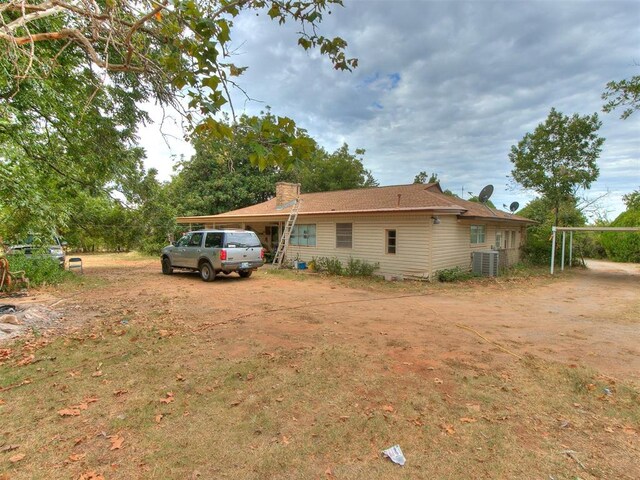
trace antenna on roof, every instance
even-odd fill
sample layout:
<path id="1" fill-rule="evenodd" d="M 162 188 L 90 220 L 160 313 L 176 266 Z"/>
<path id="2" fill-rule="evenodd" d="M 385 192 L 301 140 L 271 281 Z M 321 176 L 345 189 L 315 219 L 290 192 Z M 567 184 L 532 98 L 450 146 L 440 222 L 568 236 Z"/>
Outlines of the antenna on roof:
<path id="1" fill-rule="evenodd" d="M 493 185 L 489 184 L 484 187 L 481 191 L 478 197 L 479 200 L 495 217 L 496 215 L 494 211 L 486 205 L 486 203 L 490 198 L 493 193 L 494 189 Z"/>

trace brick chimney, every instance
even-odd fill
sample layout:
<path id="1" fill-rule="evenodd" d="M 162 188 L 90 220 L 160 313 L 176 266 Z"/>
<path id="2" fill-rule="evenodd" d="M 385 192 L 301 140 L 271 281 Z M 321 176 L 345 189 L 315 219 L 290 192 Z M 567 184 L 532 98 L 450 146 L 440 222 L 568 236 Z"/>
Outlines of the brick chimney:
<path id="1" fill-rule="evenodd" d="M 295 200 L 299 198 L 300 192 L 300 184 L 294 183 L 280 182 L 276 182 L 276 208 L 283 208 L 286 204 Z"/>

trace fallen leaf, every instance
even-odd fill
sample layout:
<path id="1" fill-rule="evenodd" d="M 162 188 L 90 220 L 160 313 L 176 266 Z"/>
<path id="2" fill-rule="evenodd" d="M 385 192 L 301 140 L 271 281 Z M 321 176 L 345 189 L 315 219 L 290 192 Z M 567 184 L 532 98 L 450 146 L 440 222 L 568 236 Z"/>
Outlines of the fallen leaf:
<path id="1" fill-rule="evenodd" d="M 435 384 L 438 385 L 443 384 L 443 380 L 439 379 L 440 378 L 435 378 L 434 381 Z"/>
<path id="2" fill-rule="evenodd" d="M 108 437 L 111 441 L 111 445 L 110 450 L 112 450 L 121 449 L 124 439 L 122 436 L 117 435 L 113 435 Z"/>
<path id="3" fill-rule="evenodd" d="M 171 403 L 175 400 L 173 392 L 167 392 L 166 397 L 166 398 L 158 400 L 162 403 L 167 404 Z"/>
<path id="4" fill-rule="evenodd" d="M 17 449 L 21 446 L 17 445 L 7 445 L 1 448 L 0 449 L 0 453 L 4 453 L 12 451 Z"/>
<path id="5" fill-rule="evenodd" d="M 587 389 L 590 391 L 592 391 L 596 389 L 596 385 L 592 383 L 591 383 L 587 385 Z"/>
<path id="6" fill-rule="evenodd" d="M 628 426 L 624 426 L 626 427 L 623 427 L 623 432 L 630 435 L 634 435 L 637 434 L 637 430 L 634 428 Z"/>
<path id="7" fill-rule="evenodd" d="M 472 423 L 477 422 L 477 419 L 468 417 L 462 417 L 461 419 L 460 417 L 460 422 L 465 423 Z"/>
<path id="8" fill-rule="evenodd" d="M 170 335 L 170 332 L 167 330 L 162 329 L 157 332 L 159 333 L 161 337 L 165 337 Z"/>
<path id="9" fill-rule="evenodd" d="M 117 390 L 113 391 L 113 395 L 116 396 L 121 396 L 129 392 L 126 390 L 120 389 L 122 390 Z"/>
<path id="10" fill-rule="evenodd" d="M 185 381 L 185 377 L 181 376 L 183 375 L 177 374 L 176 376 L 176 380 L 179 381 Z"/>
<path id="11" fill-rule="evenodd" d="M 12 463 L 16 463 L 24 459 L 27 456 L 23 453 L 19 453 L 10 457 L 9 460 Z"/>
<path id="12" fill-rule="evenodd" d="M 285 397 L 279 397 L 275 399 L 277 400 L 275 401 L 279 402 L 283 402 L 284 398 Z"/>
<path id="13" fill-rule="evenodd" d="M 92 377 L 101 377 L 103 375 L 102 371 L 99 370 L 95 372 L 92 375 Z"/>
<path id="14" fill-rule="evenodd" d="M 384 405 L 383 408 L 384 411 L 388 412 L 392 412 L 394 411 L 394 407 L 390 405 Z"/>
<path id="15" fill-rule="evenodd" d="M 82 460 L 85 456 L 86 458 L 86 454 L 72 454 L 67 458 L 72 462 L 76 462 Z"/>
<path id="16" fill-rule="evenodd" d="M 5 403 L 6 402 L 2 399 L 0 399 L 0 405 L 4 405 Z"/>
<path id="17" fill-rule="evenodd" d="M 163 414 L 157 414 L 155 417 L 155 421 L 156 423 L 160 423 L 160 422 L 164 416 Z"/>
<path id="18" fill-rule="evenodd" d="M 94 397 L 89 397 L 84 399 L 84 402 L 88 404 L 97 402 L 98 400 L 98 398 Z"/>
<path id="19" fill-rule="evenodd" d="M 94 471 L 90 471 L 90 472 L 85 473 L 78 477 L 78 480 L 105 480 L 103 476 L 99 474 Z"/>
<path id="20" fill-rule="evenodd" d="M 609 433 L 614 433 L 614 430 L 610 427 L 604 427 L 604 431 L 608 432 Z"/>
<path id="21" fill-rule="evenodd" d="M 345 421 L 349 419 L 351 417 L 347 415 L 342 415 L 344 416 L 340 416 L 339 419 L 344 422 Z"/>
<path id="22" fill-rule="evenodd" d="M 287 437 L 283 435 L 282 437 L 282 441 L 284 445 L 288 445 L 289 443 L 289 441 Z"/>
<path id="23" fill-rule="evenodd" d="M 236 406 L 237 406 L 241 404 L 242 402 L 242 400 L 236 400 L 232 402 L 231 401 L 230 406 L 233 406 L 231 407 Z"/>
<path id="24" fill-rule="evenodd" d="M 31 364 L 35 359 L 35 355 L 32 354 L 24 358 L 18 362 L 17 363 L 18 366 L 25 366 Z"/>
<path id="25" fill-rule="evenodd" d="M 455 434 L 455 430 L 453 426 L 448 424 L 442 424 L 441 427 L 448 435 L 452 435 Z"/>
<path id="26" fill-rule="evenodd" d="M 254 379 L 254 374 L 250 373 L 249 372 L 246 376 L 246 380 L 249 381 Z"/>
<path id="27" fill-rule="evenodd" d="M 325 475 L 328 477 L 334 477 L 333 471 L 332 471 L 331 467 L 327 467 L 327 469 L 325 471 Z"/>
<path id="28" fill-rule="evenodd" d="M 75 416 L 79 416 L 80 414 L 80 410 L 76 408 L 66 408 L 68 409 L 63 409 L 58 411 L 57 413 L 62 417 Z"/>

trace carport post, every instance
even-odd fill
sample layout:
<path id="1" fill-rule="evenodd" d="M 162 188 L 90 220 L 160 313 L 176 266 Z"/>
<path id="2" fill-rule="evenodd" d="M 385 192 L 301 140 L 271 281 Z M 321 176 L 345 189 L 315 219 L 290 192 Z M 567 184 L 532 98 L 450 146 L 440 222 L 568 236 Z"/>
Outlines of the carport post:
<path id="1" fill-rule="evenodd" d="M 562 233 L 562 242 L 561 261 L 561 271 L 565 270 L 564 269 L 565 263 L 565 247 L 566 233 L 564 230 Z"/>
<path id="2" fill-rule="evenodd" d="M 552 226 L 552 240 L 551 257 L 550 270 L 550 274 L 553 275 L 554 273 L 555 251 L 556 245 L 556 226 Z"/>
<path id="3" fill-rule="evenodd" d="M 573 236 L 573 231 L 570 231 L 570 235 L 569 252 L 569 266 L 571 269 L 572 263 L 572 254 Z"/>

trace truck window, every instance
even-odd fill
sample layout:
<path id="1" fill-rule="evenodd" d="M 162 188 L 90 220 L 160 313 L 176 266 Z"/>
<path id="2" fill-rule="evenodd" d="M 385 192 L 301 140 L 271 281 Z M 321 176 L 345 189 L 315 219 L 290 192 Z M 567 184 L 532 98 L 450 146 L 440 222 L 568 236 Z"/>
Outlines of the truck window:
<path id="1" fill-rule="evenodd" d="M 256 234 L 252 232 L 227 232 L 225 235 L 225 247 L 230 248 L 242 248 L 257 247 L 261 247 L 260 241 Z"/>

